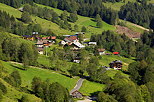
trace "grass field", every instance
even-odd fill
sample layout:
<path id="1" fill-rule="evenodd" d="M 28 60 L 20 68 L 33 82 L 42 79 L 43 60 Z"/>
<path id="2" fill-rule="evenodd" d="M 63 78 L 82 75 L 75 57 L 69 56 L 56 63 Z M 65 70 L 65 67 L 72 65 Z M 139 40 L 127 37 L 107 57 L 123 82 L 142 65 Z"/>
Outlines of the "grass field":
<path id="1" fill-rule="evenodd" d="M 50 79 L 50 81 L 51 83 L 56 82 L 60 83 L 62 85 L 68 89 L 69 91 L 75 87 L 76 83 L 79 78 L 78 77 L 72 78 L 70 78 L 60 74 L 57 72 L 51 70 L 45 69 L 33 68 L 29 68 L 29 69 L 25 71 L 26 70 L 22 70 L 18 69 L 22 67 L 23 66 L 15 64 L 11 64 L 8 62 L 3 62 L 3 66 L 4 65 L 6 70 L 10 73 L 15 70 L 18 70 L 21 76 L 22 81 L 22 85 L 23 87 L 26 86 L 30 89 L 31 88 L 31 84 L 33 77 L 38 76 L 36 77 L 40 77 L 43 80 Z M 102 84 L 97 83 L 93 82 L 92 82 L 85 80 L 85 81 L 80 91 L 84 94 L 86 95 L 90 95 L 90 93 L 95 93 L 93 92 L 101 91 L 104 87 L 104 85 Z M 17 68 L 18 66 L 19 68 Z"/>
<path id="2" fill-rule="evenodd" d="M 28 93 L 21 92 L 17 90 L 13 87 L 7 83 L 2 79 L 0 77 L 0 82 L 1 82 L 5 85 L 7 89 L 7 93 L 3 96 L 3 98 L 1 102 L 16 102 L 18 101 L 14 99 L 22 99 L 20 98 L 24 95 L 27 95 L 30 100 L 28 101 L 31 102 L 41 102 L 41 100 L 35 96 L 31 94 L 26 94 Z"/>
<path id="3" fill-rule="evenodd" d="M 126 58 L 121 56 L 113 55 L 103 55 L 101 59 L 100 58 L 99 63 L 103 66 L 109 66 L 109 63 L 116 60 L 119 60 L 123 62 L 123 70 L 127 70 L 129 64 L 135 60 L 129 59 L 131 58 Z"/>
<path id="4" fill-rule="evenodd" d="M 78 16 L 79 19 L 78 20 L 76 23 L 71 23 L 72 27 L 76 24 L 79 26 L 79 30 L 80 28 L 81 30 L 82 26 L 86 26 L 87 28 L 87 32 L 86 37 L 90 37 L 92 33 L 93 34 L 102 33 L 102 31 L 107 30 L 115 30 L 115 27 L 104 22 L 103 23 L 103 27 L 101 28 L 97 28 L 96 26 L 96 22 L 92 21 L 92 18 L 85 17 L 81 16 Z M 34 16 L 32 16 L 32 21 L 33 19 L 34 23 L 37 23 L 41 25 L 45 32 L 47 29 L 51 29 L 55 34 L 60 35 L 65 35 L 68 34 L 66 35 L 70 34 L 71 35 L 75 33 L 76 32 L 69 31 L 64 29 L 58 28 L 60 27 L 56 24 L 50 21 Z M 0 4 L 0 10 L 1 10 L 5 11 L 11 15 L 12 15 L 17 18 L 20 18 L 22 13 L 18 10 L 16 9 L 1 3 Z M 46 6 L 40 5 L 38 6 L 45 7 L 52 9 L 60 15 L 63 11 L 58 9 L 53 8 Z"/>
<path id="5" fill-rule="evenodd" d="M 29 69 L 25 71 L 26 70 L 21 70 L 15 67 L 17 67 L 21 68 L 23 66 L 19 65 L 13 65 L 8 62 L 3 62 L 4 65 L 8 72 L 10 73 L 14 70 L 18 70 L 21 76 L 22 80 L 22 86 L 28 86 L 30 89 L 31 85 L 31 82 L 33 78 L 34 77 L 36 76 L 41 78 L 42 80 L 46 80 L 47 78 L 50 79 L 51 82 L 58 82 L 62 85 L 70 90 L 74 87 L 78 79 L 79 78 L 70 78 L 55 72 L 50 70 L 45 69 L 29 68 Z"/>
<path id="6" fill-rule="evenodd" d="M 103 84 L 96 83 L 85 80 L 83 83 L 83 85 L 80 89 L 79 91 L 84 95 L 88 95 L 89 96 L 93 93 L 102 91 L 105 87 L 105 85 Z M 87 87 L 89 88 L 86 88 Z"/>
<path id="7" fill-rule="evenodd" d="M 125 0 L 125 2 L 122 2 L 124 1 L 114 3 L 108 2 L 104 3 L 103 1 L 103 3 L 105 6 L 114 10 L 119 11 L 121 7 L 122 6 L 129 2 L 135 2 L 137 0 Z"/>
<path id="8" fill-rule="evenodd" d="M 87 32 L 87 37 L 88 37 L 92 34 L 102 33 L 102 31 L 107 30 L 115 30 L 116 28 L 112 25 L 110 25 L 104 22 L 101 23 L 103 23 L 103 27 L 101 28 L 97 28 L 96 26 L 96 22 L 93 21 L 93 18 L 86 17 L 80 16 L 78 14 L 78 20 L 73 24 L 74 23 L 70 23 L 72 24 L 72 28 L 76 23 L 79 27 L 80 30 L 82 26 L 86 26 L 88 31 Z M 53 9 L 58 15 L 59 13 L 59 17 L 62 12 L 63 14 L 63 11 L 58 9 L 47 6 L 42 5 L 38 4 L 37 3 L 38 6 L 43 7 L 47 7 L 49 9 Z"/>

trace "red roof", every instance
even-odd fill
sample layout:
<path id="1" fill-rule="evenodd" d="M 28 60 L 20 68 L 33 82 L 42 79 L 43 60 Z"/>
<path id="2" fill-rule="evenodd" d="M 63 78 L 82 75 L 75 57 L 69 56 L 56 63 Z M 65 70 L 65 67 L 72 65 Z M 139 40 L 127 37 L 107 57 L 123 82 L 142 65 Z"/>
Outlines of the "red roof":
<path id="1" fill-rule="evenodd" d="M 113 54 L 121 54 L 118 52 L 113 52 Z"/>
<path id="2" fill-rule="evenodd" d="M 71 36 L 64 38 L 72 42 L 77 39 L 77 36 Z"/>
<path id="3" fill-rule="evenodd" d="M 56 39 L 56 36 L 52 36 L 51 38 L 52 40 Z"/>

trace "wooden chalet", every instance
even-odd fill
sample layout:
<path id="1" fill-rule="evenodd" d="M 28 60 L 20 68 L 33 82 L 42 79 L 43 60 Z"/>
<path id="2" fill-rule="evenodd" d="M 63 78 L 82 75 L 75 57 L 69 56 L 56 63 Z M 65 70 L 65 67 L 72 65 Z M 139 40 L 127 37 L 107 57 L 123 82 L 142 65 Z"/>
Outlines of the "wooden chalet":
<path id="1" fill-rule="evenodd" d="M 72 92 L 72 96 L 75 98 L 81 99 L 82 98 L 83 98 L 82 92 L 81 94 L 77 89 L 76 91 Z"/>
<path id="2" fill-rule="evenodd" d="M 34 39 L 34 37 L 30 35 L 24 35 L 22 36 L 23 38 L 24 39 L 33 41 Z"/>
<path id="3" fill-rule="evenodd" d="M 100 55 L 104 55 L 105 53 L 105 49 L 97 49 L 98 54 Z"/>
<path id="4" fill-rule="evenodd" d="M 116 60 L 114 61 L 109 64 L 110 68 L 112 68 L 116 70 L 121 70 L 122 68 L 122 61 L 118 60 Z"/>
<path id="5" fill-rule="evenodd" d="M 37 48 L 39 54 L 43 54 L 44 52 L 44 48 L 40 47 Z"/>

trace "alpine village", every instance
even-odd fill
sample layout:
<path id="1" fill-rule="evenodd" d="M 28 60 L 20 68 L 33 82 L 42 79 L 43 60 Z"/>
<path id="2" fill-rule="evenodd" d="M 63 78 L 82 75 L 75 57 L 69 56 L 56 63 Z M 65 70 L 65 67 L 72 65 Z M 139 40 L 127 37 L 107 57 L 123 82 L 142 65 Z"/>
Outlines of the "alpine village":
<path id="1" fill-rule="evenodd" d="M 154 102 L 154 0 L 0 0 L 0 102 Z"/>

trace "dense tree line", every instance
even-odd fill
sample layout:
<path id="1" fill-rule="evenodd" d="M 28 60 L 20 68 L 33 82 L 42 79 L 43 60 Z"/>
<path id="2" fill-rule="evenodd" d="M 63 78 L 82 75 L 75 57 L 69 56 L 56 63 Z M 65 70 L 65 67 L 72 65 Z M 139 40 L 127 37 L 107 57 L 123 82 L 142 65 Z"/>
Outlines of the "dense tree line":
<path id="1" fill-rule="evenodd" d="M 26 12 L 29 12 L 27 13 L 32 14 L 41 18 L 46 19 L 55 23 L 59 25 L 61 28 L 71 30 L 72 28 L 71 29 L 71 24 L 68 23 L 68 21 L 71 22 L 76 22 L 78 18 L 76 13 L 70 13 L 70 14 L 69 16 L 67 11 L 64 11 L 60 16 L 55 12 L 54 11 L 54 10 L 46 8 L 43 8 L 36 5 L 30 6 L 32 5 L 26 4 L 23 9 L 25 13 Z M 26 18 L 27 18 L 27 16 L 23 17 Z"/>
<path id="2" fill-rule="evenodd" d="M 112 3 L 124 1 L 122 0 L 101 0 L 104 2 L 112 2 Z"/>
<path id="3" fill-rule="evenodd" d="M 119 16 L 120 18 L 134 23 L 145 27 L 148 28 L 154 29 L 154 6 L 151 4 L 147 4 L 146 2 L 140 3 L 137 2 L 135 3 L 128 2 L 126 5 L 122 6 L 119 12 Z"/>
<path id="4" fill-rule="evenodd" d="M 21 22 L 17 22 L 15 18 L 14 17 L 9 15 L 9 14 L 4 11 L 0 11 L 0 26 L 2 30 L 2 31 L 6 31 L 17 35 L 32 35 L 32 32 L 40 32 L 45 33 L 47 32 L 42 32 L 42 27 L 38 24 L 31 24 L 31 23 L 26 26 L 27 25 L 25 25 Z M 27 17 L 27 14 L 23 14 L 21 18 L 24 22 L 28 23 L 29 21 L 26 17 L 25 19 L 25 15 Z"/>
<path id="5" fill-rule="evenodd" d="M 3 3 L 10 6 L 17 8 L 21 6 L 23 4 L 24 4 L 28 3 L 33 4 L 32 0 L 0 0 L 0 3 Z"/>
<path id="6" fill-rule="evenodd" d="M 13 37 L 7 33 L 1 32 L 0 35 L 0 58 L 1 60 L 12 61 L 22 62 L 27 65 L 35 65 L 36 63 L 38 53 L 34 45 L 31 43 L 27 41 L 20 39 L 22 38 Z"/>
<path id="7" fill-rule="evenodd" d="M 57 82 L 55 83 L 50 84 L 49 81 L 50 80 L 43 81 L 39 78 L 38 77 L 34 77 L 32 81 L 32 90 L 35 94 L 35 95 L 39 97 L 45 102 L 72 102 L 71 100 L 71 96 L 70 98 L 68 90 L 58 83 Z"/>
<path id="8" fill-rule="evenodd" d="M 108 23 L 112 24 L 116 24 L 116 21 L 118 17 L 116 12 L 112 10 L 107 8 L 102 4 L 102 0 L 79 0 L 81 1 L 77 0 L 43 0 L 45 1 L 37 0 L 32 0 L 35 2 L 41 4 L 50 6 L 56 8 L 63 10 L 65 10 L 72 13 L 77 12 L 77 14 L 84 16 L 90 17 L 94 17 L 98 14 L 100 14 L 101 18 Z"/>
<path id="9" fill-rule="evenodd" d="M 150 32 L 149 34 L 145 32 L 146 33 L 141 36 L 141 40 L 139 40 L 136 42 L 130 39 L 125 35 L 117 35 L 110 31 L 106 31 L 106 32 L 101 33 L 103 34 L 93 35 L 91 37 L 91 41 L 96 41 L 99 47 L 104 48 L 107 50 L 108 50 L 112 52 L 116 52 L 114 51 L 120 52 L 120 54 L 126 57 L 128 57 L 132 56 L 136 57 L 136 58 L 141 60 L 147 58 L 147 56 L 149 56 L 153 57 L 149 54 L 153 52 L 153 50 L 149 47 L 153 47 L 153 32 Z"/>

